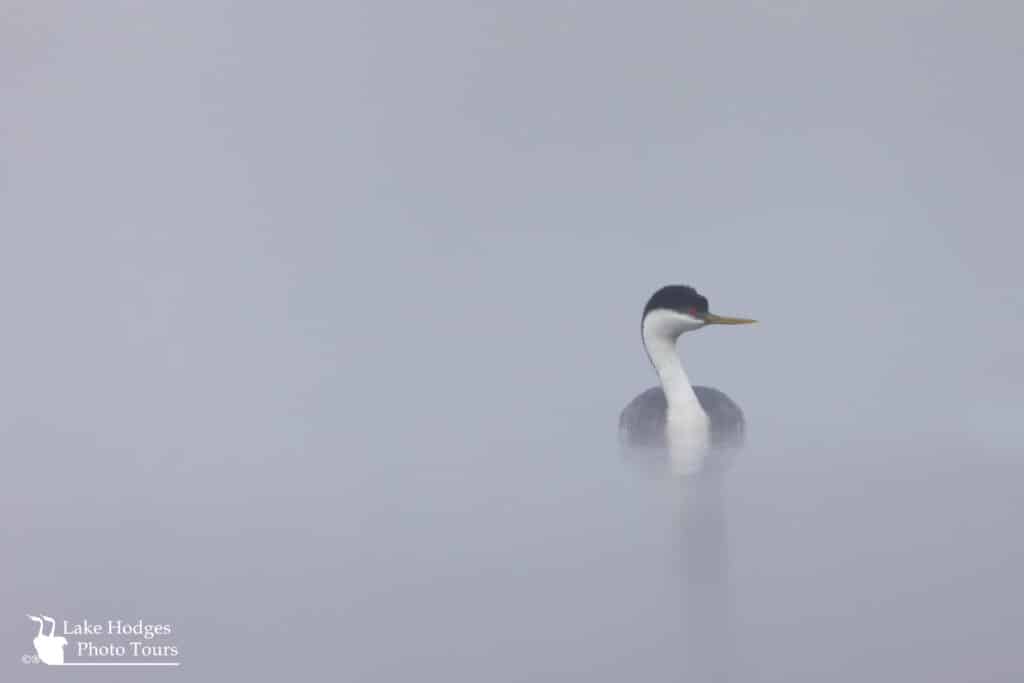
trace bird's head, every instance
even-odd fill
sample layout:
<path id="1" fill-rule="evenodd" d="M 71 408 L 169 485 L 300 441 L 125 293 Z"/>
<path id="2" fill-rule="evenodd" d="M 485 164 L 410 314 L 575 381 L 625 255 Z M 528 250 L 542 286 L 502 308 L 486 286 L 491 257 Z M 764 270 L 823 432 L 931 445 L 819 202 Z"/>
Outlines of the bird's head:
<path id="1" fill-rule="evenodd" d="M 670 285 L 661 288 L 652 295 L 644 308 L 642 325 L 645 337 L 651 335 L 666 339 L 676 340 L 683 333 L 700 329 L 709 325 L 734 325 L 755 323 L 752 319 L 721 316 L 709 312 L 707 298 L 698 293 L 693 287 L 682 285 Z"/>

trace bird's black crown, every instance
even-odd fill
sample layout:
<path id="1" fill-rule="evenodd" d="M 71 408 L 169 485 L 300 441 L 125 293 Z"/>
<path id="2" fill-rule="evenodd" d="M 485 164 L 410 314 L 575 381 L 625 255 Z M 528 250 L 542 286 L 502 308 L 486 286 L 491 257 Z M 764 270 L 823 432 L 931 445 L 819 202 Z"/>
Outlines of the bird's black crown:
<path id="1" fill-rule="evenodd" d="M 682 313 L 689 313 L 693 308 L 698 313 L 708 313 L 708 300 L 692 287 L 684 285 L 669 285 L 658 290 L 651 296 L 644 309 L 643 316 L 654 310 L 663 309 L 676 311 Z"/>

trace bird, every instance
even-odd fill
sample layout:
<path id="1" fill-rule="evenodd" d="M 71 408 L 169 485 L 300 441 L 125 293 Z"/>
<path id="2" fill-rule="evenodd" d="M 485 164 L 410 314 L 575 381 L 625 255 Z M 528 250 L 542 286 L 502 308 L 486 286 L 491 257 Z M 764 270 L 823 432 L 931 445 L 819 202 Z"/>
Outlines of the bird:
<path id="1" fill-rule="evenodd" d="M 713 325 L 742 325 L 758 322 L 752 319 L 716 315 L 710 312 L 707 298 L 690 285 L 667 285 L 655 291 L 644 307 L 641 323 L 641 337 L 646 352 L 661 384 L 643 391 L 628 403 L 619 416 L 620 445 L 631 452 L 654 453 L 665 457 L 673 473 L 684 475 L 723 470 L 727 466 L 730 454 L 743 444 L 745 436 L 745 417 L 739 405 L 723 392 L 713 387 L 691 385 L 676 349 L 676 344 L 681 335 Z"/>

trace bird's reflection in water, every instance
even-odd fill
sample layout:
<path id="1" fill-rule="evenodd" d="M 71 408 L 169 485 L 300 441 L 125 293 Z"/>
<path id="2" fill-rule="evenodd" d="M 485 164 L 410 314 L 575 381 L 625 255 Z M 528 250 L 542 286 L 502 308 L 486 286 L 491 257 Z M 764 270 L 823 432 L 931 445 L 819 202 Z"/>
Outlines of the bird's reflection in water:
<path id="1" fill-rule="evenodd" d="M 734 645 L 734 610 L 727 513 L 725 474 L 735 455 L 735 450 L 718 450 L 704 460 L 702 470 L 681 477 L 665 453 L 625 449 L 621 452 L 628 465 L 667 484 L 673 499 L 672 562 L 678 567 L 680 611 L 685 640 L 680 649 L 680 667 L 687 681 L 716 683 L 736 680 L 736 653 Z"/>
<path id="2" fill-rule="evenodd" d="M 735 655 L 733 644 L 733 601 L 724 478 L 721 473 L 705 473 L 680 480 L 678 495 L 678 541 L 682 619 L 687 641 L 685 669 L 690 672 L 689 681 L 730 681 Z"/>

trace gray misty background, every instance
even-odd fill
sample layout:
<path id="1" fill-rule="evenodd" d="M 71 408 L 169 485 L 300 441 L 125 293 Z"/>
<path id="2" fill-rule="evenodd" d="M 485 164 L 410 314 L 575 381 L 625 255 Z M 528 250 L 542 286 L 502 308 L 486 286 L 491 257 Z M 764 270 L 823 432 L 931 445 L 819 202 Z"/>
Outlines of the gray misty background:
<path id="1" fill-rule="evenodd" d="M 177 670 L 77 669 L 68 680 L 274 680 L 301 676 L 353 681 L 682 681 L 1020 681 L 1024 624 L 1020 388 L 1024 379 L 1020 196 L 1024 169 L 1021 8 L 1013 3 L 598 2 L 86 3 L 4 1 L 0 18 L 0 509 L 3 519 L 0 583 L 0 680 L 41 680 L 46 668 L 21 664 L 35 629 L 24 614 L 172 623 L 184 666 Z M 693 380 L 727 390 L 746 410 L 751 442 L 720 489 L 695 492 L 628 467 L 615 450 L 617 411 L 655 378 L 639 345 L 639 312 L 651 290 L 670 281 L 696 284 L 718 312 L 760 318 L 760 326 L 704 330 L 680 345 Z"/>

